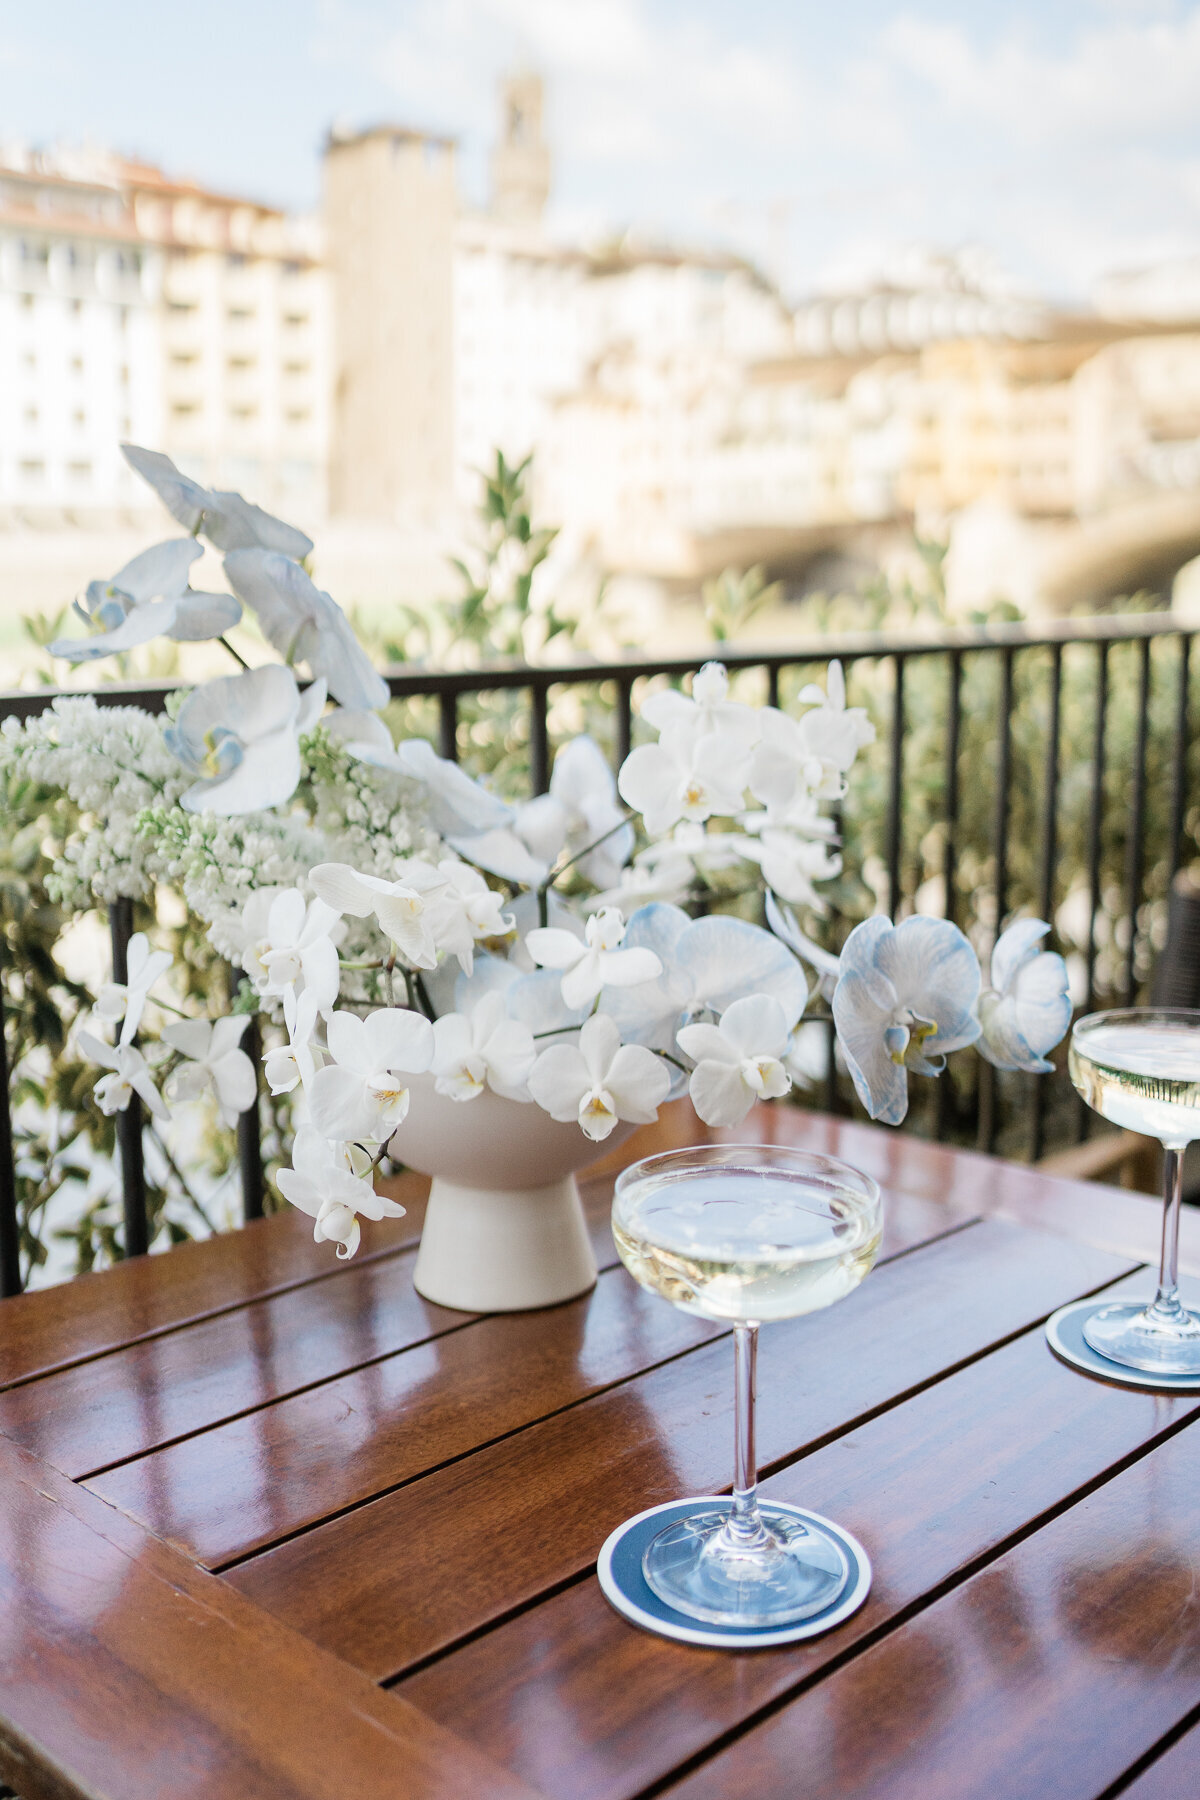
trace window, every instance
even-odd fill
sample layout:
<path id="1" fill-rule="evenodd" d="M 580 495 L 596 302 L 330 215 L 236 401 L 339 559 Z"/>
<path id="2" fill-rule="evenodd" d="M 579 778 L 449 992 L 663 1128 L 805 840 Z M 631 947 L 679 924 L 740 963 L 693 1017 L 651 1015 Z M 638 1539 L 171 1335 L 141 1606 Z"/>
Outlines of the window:
<path id="1" fill-rule="evenodd" d="M 286 415 L 288 422 L 292 424 L 302 424 L 307 422 L 310 418 L 310 411 L 306 408 L 298 408 L 294 409 L 289 409 Z"/>
<path id="2" fill-rule="evenodd" d="M 189 367 L 197 363 L 199 359 L 198 353 L 190 351 L 177 351 L 171 353 L 171 361 L 174 366 L 183 367 Z"/>
<path id="3" fill-rule="evenodd" d="M 90 461 L 81 460 L 68 463 L 68 472 L 71 479 L 76 482 L 89 482 L 92 475 L 92 465 Z"/>
<path id="4" fill-rule="evenodd" d="M 285 362 L 284 367 L 285 373 L 292 375 L 303 375 L 309 372 L 310 366 L 308 362 L 300 360 Z"/>
<path id="5" fill-rule="evenodd" d="M 169 301 L 169 310 L 174 313 L 188 314 L 196 310 L 196 302 L 173 299 Z"/>
<path id="6" fill-rule="evenodd" d="M 26 293 L 21 294 L 21 305 L 24 310 L 32 310 L 35 303 L 35 298 L 32 294 Z"/>
<path id="7" fill-rule="evenodd" d="M 244 307 L 237 307 L 231 306 L 228 310 L 228 318 L 231 323 L 245 322 L 253 319 L 255 315 L 253 309 Z"/>
<path id="8" fill-rule="evenodd" d="M 246 422 L 251 420 L 257 415 L 257 407 L 253 405 L 243 405 L 230 408 L 230 417 L 240 422 Z"/>
<path id="9" fill-rule="evenodd" d="M 70 367 L 73 374 L 83 374 L 83 358 L 77 355 L 70 359 Z"/>
<path id="10" fill-rule="evenodd" d="M 38 410 L 36 406 L 30 406 L 25 408 L 24 417 L 25 423 L 30 426 L 34 426 L 38 423 L 39 415 Z"/>
<path id="11" fill-rule="evenodd" d="M 20 462 L 19 467 L 21 476 L 28 481 L 33 482 L 40 481 L 45 475 L 45 463 L 39 459 L 28 459 Z"/>
<path id="12" fill-rule="evenodd" d="M 245 356 L 231 356 L 228 360 L 228 367 L 230 371 L 238 372 L 252 369 L 256 362 L 256 358 Z"/>
<path id="13" fill-rule="evenodd" d="M 198 414 L 200 410 L 199 402 L 181 402 L 172 403 L 172 412 L 174 416 L 182 418 Z"/>
<path id="14" fill-rule="evenodd" d="M 21 360 L 22 367 L 27 370 L 32 371 L 36 369 L 37 361 L 35 353 L 31 351 L 26 351 L 22 353 Z"/>
<path id="15" fill-rule="evenodd" d="M 289 327 L 296 328 L 306 326 L 309 322 L 309 314 L 297 312 L 289 312 L 284 314 L 284 324 Z"/>

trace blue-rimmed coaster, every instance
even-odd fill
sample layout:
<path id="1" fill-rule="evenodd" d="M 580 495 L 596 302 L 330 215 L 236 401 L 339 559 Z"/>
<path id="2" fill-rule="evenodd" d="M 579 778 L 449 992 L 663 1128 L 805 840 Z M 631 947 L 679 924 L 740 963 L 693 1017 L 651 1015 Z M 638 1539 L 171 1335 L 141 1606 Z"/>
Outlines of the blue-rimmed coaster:
<path id="1" fill-rule="evenodd" d="M 1049 1346 L 1061 1359 L 1084 1372 L 1106 1380 L 1158 1392 L 1200 1392 L 1200 1373 L 1162 1374 L 1139 1370 L 1117 1362 L 1092 1349 L 1083 1336 L 1084 1328 L 1090 1315 L 1116 1304 L 1128 1304 L 1130 1297 L 1124 1294 L 1078 1301 L 1061 1308 L 1048 1319 L 1045 1330 Z"/>
<path id="2" fill-rule="evenodd" d="M 784 1511 L 805 1524 L 816 1526 L 834 1539 L 847 1559 L 849 1580 L 838 1599 L 821 1613 L 783 1626 L 746 1627 L 721 1625 L 692 1619 L 663 1602 L 650 1590 L 642 1571 L 642 1556 L 651 1539 L 667 1525 L 703 1507 L 729 1507 L 729 1495 L 686 1498 L 648 1509 L 619 1526 L 603 1544 L 596 1571 L 605 1596 L 616 1609 L 635 1624 L 651 1632 L 692 1644 L 733 1649 L 761 1648 L 801 1640 L 823 1633 L 853 1614 L 865 1602 L 872 1579 L 871 1563 L 862 1545 L 844 1529 L 820 1515 L 770 1499 L 772 1510 Z"/>

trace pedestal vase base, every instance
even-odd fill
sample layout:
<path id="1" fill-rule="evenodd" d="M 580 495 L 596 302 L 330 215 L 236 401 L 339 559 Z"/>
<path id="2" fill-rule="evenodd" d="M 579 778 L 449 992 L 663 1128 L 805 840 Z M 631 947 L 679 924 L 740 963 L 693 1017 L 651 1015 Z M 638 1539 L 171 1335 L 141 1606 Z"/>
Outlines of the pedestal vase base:
<path id="1" fill-rule="evenodd" d="M 416 1290 L 427 1299 L 445 1307 L 472 1312 L 520 1311 L 557 1304 L 585 1294 L 596 1282 L 597 1268 L 574 1176 L 570 1175 L 543 1186 L 518 1189 L 499 1189 L 464 1185 L 434 1176 L 413 1278 Z"/>

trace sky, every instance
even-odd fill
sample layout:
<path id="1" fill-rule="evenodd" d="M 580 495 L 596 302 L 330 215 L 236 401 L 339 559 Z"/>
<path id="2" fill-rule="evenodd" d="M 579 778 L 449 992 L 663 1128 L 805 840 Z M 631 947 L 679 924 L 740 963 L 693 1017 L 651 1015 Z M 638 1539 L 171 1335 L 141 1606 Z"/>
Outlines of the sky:
<path id="1" fill-rule="evenodd" d="M 0 139 L 105 143 L 225 190 L 302 208 L 317 203 L 321 145 L 329 127 L 393 121 L 456 135 L 465 196 L 484 201 L 487 148 L 498 126 L 497 79 L 520 64 L 544 74 L 555 175 L 550 222 L 556 235 L 584 240 L 631 228 L 643 235 L 734 247 L 762 262 L 793 296 L 866 278 L 898 247 L 985 248 L 1021 287 L 1059 299 L 1083 298 L 1097 274 L 1200 250 L 1200 0 L 974 0 L 962 5 L 940 0 L 687 0 L 208 0 L 199 8 L 152 0 L 0 0 Z"/>

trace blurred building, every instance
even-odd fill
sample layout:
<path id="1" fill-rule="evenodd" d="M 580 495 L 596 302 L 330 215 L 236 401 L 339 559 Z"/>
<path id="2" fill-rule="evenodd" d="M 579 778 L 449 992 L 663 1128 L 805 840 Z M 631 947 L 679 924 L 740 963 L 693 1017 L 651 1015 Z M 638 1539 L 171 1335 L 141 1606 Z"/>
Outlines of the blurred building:
<path id="1" fill-rule="evenodd" d="M 312 223 L 167 179 L 159 171 L 96 152 L 38 153 L 0 148 L 0 524 L 105 526 L 147 506 L 146 493 L 121 460 L 117 445 L 126 438 L 165 449 L 202 481 L 252 488 L 266 504 L 310 511 L 324 508 L 328 389 L 324 279 Z"/>

